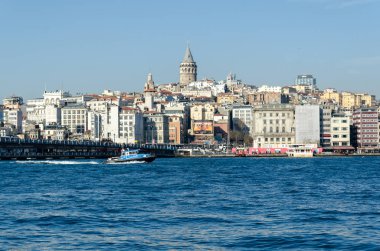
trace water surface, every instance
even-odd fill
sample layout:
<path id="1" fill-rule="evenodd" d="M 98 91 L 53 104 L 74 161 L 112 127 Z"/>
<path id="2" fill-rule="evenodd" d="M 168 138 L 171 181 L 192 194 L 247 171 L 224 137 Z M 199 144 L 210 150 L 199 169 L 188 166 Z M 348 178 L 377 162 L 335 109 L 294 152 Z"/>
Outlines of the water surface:
<path id="1" fill-rule="evenodd" d="M 0 249 L 43 250 L 131 250 L 135 249 L 162 250 L 173 249 L 232 250 L 262 250 L 285 249 L 309 250 L 331 248 L 335 249 L 380 250 L 380 157 L 349 157 L 345 158 L 327 158 L 295 159 L 281 158 L 159 159 L 149 164 L 109 165 L 102 164 L 102 160 L 28 161 L 0 161 Z"/>

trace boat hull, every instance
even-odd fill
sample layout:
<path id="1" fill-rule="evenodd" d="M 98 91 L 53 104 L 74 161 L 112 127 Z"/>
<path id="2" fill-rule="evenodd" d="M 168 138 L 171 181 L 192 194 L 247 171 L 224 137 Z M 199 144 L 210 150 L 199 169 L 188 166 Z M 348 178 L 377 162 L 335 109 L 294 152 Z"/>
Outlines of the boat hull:
<path id="1" fill-rule="evenodd" d="M 148 157 L 136 158 L 122 159 L 124 158 L 111 158 L 106 161 L 106 163 L 120 163 L 137 162 L 142 162 L 149 163 L 155 160 L 156 157 L 152 156 Z"/>

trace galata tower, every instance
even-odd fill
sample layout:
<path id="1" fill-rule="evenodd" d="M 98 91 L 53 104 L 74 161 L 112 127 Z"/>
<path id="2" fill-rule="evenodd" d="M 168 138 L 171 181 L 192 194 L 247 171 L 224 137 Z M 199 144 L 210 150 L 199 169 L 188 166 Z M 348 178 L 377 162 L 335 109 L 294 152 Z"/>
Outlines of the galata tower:
<path id="1" fill-rule="evenodd" d="M 184 58 L 181 64 L 180 65 L 180 85 L 186 85 L 197 80 L 197 66 L 192 56 L 189 46 L 187 46 Z"/>

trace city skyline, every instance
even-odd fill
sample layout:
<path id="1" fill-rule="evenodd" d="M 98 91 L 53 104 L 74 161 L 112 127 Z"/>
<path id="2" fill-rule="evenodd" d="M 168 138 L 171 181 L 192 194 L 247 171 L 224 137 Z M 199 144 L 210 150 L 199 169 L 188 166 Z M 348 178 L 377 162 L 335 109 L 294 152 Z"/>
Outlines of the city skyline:
<path id="1" fill-rule="evenodd" d="M 322 89 L 330 87 L 342 91 L 366 92 L 380 96 L 380 78 L 376 72 L 380 65 L 380 55 L 377 46 L 380 40 L 380 35 L 374 32 L 380 23 L 377 15 L 380 5 L 379 1 L 360 1 L 288 0 L 280 3 L 252 1 L 248 3 L 239 1 L 233 5 L 228 1 L 210 1 L 206 3 L 195 1 L 190 5 L 165 1 L 144 1 L 136 3 L 123 1 L 68 1 L 56 2 L 40 1 L 26 2 L 0 1 L 0 30 L 3 38 L 1 42 L 2 52 L 0 84 L 2 88 L 1 98 L 13 95 L 22 96 L 26 99 L 39 97 L 45 88 L 49 90 L 63 89 L 71 92 L 98 93 L 105 89 L 128 91 L 142 91 L 147 73 L 152 71 L 156 84 L 179 82 L 179 67 L 188 41 L 198 68 L 198 80 L 206 77 L 221 81 L 231 71 L 248 84 L 292 85 L 298 74 L 312 74 L 317 78 L 317 85 Z"/>

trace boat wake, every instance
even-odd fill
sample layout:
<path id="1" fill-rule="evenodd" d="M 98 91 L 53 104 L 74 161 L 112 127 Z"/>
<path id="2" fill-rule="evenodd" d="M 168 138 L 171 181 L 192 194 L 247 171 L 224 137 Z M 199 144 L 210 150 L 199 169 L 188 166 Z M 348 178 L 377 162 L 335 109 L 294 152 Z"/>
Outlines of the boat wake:
<path id="1" fill-rule="evenodd" d="M 81 165 L 85 164 L 90 165 L 95 165 L 99 164 L 99 162 L 93 161 L 81 161 L 63 160 L 27 160 L 25 161 L 16 161 L 16 163 L 21 164 L 39 164 L 58 165 Z"/>
<path id="2" fill-rule="evenodd" d="M 147 162 L 143 161 L 129 161 L 127 162 L 110 162 L 106 164 L 111 165 L 122 165 L 137 164 L 144 164 Z"/>

